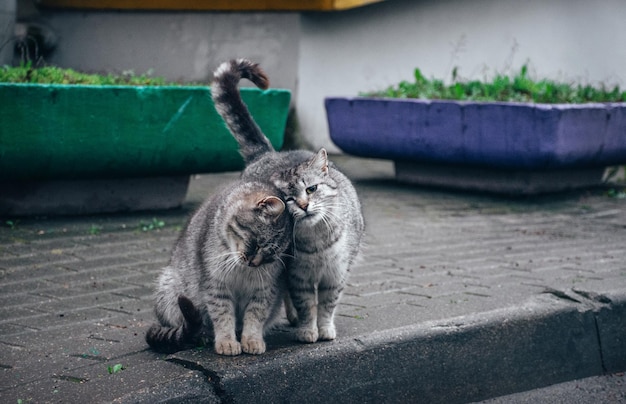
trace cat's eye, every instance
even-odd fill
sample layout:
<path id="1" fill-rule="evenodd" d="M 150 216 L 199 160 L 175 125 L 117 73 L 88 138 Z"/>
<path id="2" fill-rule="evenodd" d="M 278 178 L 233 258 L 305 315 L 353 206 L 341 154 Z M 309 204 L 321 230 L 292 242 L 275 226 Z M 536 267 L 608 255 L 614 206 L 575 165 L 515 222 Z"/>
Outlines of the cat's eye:
<path id="1" fill-rule="evenodd" d="M 317 185 L 314 185 L 307 187 L 305 190 L 308 195 L 312 194 L 313 193 L 317 190 Z"/>

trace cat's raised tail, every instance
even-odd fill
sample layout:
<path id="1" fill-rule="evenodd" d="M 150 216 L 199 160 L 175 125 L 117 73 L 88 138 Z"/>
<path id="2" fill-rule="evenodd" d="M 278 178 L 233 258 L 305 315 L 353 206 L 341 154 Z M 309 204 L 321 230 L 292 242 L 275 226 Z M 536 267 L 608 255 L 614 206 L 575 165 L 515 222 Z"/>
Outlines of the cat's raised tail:
<path id="1" fill-rule="evenodd" d="M 203 322 L 201 313 L 195 306 L 192 301 L 181 294 L 178 298 L 178 304 L 183 316 L 183 324 L 175 327 L 168 327 L 157 324 L 152 325 L 146 334 L 146 341 L 153 350 L 162 353 L 173 353 L 193 346 L 196 341 L 196 338 L 201 331 Z"/>
<path id="2" fill-rule="evenodd" d="M 211 89 L 212 97 L 216 109 L 239 144 L 240 151 L 247 165 L 263 154 L 274 150 L 270 142 L 253 119 L 238 90 L 238 83 L 243 78 L 248 79 L 261 89 L 267 89 L 269 85 L 269 79 L 263 71 L 257 64 L 245 59 L 234 59 L 223 63 L 215 70 L 213 82 Z"/>

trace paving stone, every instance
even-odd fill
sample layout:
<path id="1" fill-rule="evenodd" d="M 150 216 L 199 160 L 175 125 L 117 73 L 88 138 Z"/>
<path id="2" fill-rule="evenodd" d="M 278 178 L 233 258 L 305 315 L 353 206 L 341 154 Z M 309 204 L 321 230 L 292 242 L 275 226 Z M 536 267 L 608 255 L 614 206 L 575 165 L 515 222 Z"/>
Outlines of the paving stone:
<path id="1" fill-rule="evenodd" d="M 611 349 L 604 354 L 612 370 L 623 366 L 623 354 L 613 352 L 624 348 L 623 339 L 615 337 L 620 325 L 614 316 L 624 312 L 578 294 L 604 296 L 626 290 L 626 201 L 607 197 L 601 189 L 519 199 L 405 186 L 395 182 L 388 163 L 344 158 L 362 201 L 367 223 L 366 246 L 361 260 L 354 266 L 336 316 L 338 341 L 309 345 L 292 342 L 293 328 L 282 324 L 268 335 L 268 352 L 260 357 L 219 358 L 209 349 L 189 356 L 202 355 L 206 360 L 176 362 L 147 350 L 143 333 L 153 322 L 153 287 L 160 270 L 166 265 L 174 242 L 192 209 L 217 185 L 238 177 L 236 172 L 193 178 L 187 202 L 180 210 L 93 216 L 37 218 L 21 218 L 16 228 L 0 227 L 0 373 L 0 401 L 73 402 L 98 395 L 102 401 L 153 402 L 155 398 L 185 397 L 184 392 L 208 396 L 218 391 L 215 403 L 229 398 L 215 378 L 220 365 L 254 379 L 247 369 L 271 368 L 271 363 L 285 363 L 284 368 L 318 352 L 333 353 L 334 346 L 350 346 L 375 331 L 390 332 L 434 321 L 455 321 L 482 313 L 527 306 L 528 300 L 548 298 L 576 306 L 577 310 L 592 309 L 585 316 L 598 312 L 599 334 Z M 167 222 L 164 228 L 142 232 L 141 225 L 156 219 Z M 107 367 L 121 362 L 126 368 L 117 374 L 109 374 Z M 566 299 L 573 295 L 580 303 Z"/>

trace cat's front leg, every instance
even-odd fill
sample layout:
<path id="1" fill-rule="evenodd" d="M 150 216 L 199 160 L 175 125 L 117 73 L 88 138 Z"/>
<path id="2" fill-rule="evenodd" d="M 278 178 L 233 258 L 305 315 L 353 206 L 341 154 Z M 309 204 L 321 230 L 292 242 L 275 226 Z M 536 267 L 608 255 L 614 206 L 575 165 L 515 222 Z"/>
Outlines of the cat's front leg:
<path id="1" fill-rule="evenodd" d="M 318 291 L 318 315 L 317 322 L 320 340 L 334 340 L 336 337 L 336 331 L 334 323 L 334 316 L 335 310 L 343 290 L 343 285 L 328 285 L 320 284 Z"/>
<path id="2" fill-rule="evenodd" d="M 263 299 L 262 301 L 254 300 L 251 301 L 245 311 L 243 321 L 243 327 L 241 339 L 241 345 L 244 352 L 250 354 L 263 354 L 266 350 L 266 345 L 263 336 L 264 325 L 269 315 L 269 309 L 270 303 Z"/>
<path id="3" fill-rule="evenodd" d="M 284 305 L 287 318 L 291 326 L 297 326 L 298 322 L 298 317 L 296 309 L 294 306 L 289 293 L 285 293 L 284 296 Z"/>
<path id="4" fill-rule="evenodd" d="M 308 286 L 298 288 L 291 286 L 291 299 L 297 312 L 297 318 L 298 320 L 295 335 L 296 340 L 303 342 L 312 343 L 318 341 L 317 313 L 316 294 L 314 285 L 306 285 Z"/>
<path id="5" fill-rule="evenodd" d="M 241 344 L 237 341 L 235 329 L 236 326 L 235 311 L 233 304 L 229 301 L 222 301 L 209 304 L 209 312 L 213 325 L 215 338 L 214 345 L 216 353 L 222 355 L 234 356 L 241 354 Z"/>

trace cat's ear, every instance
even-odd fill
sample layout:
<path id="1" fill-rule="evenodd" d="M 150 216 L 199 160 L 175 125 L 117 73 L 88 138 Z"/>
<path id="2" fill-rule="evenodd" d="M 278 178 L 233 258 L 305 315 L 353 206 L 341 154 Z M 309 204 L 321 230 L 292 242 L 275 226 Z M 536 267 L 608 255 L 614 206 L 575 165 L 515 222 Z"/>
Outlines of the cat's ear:
<path id="1" fill-rule="evenodd" d="M 318 152 L 309 162 L 309 165 L 313 170 L 322 171 L 325 175 L 328 171 L 328 158 L 326 150 L 322 147 Z"/>
<path id="2" fill-rule="evenodd" d="M 285 205 L 283 201 L 279 198 L 274 196 L 267 196 L 257 202 L 257 206 L 260 208 L 270 216 L 273 217 L 278 217 L 283 213 L 285 209 Z"/>

